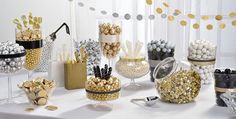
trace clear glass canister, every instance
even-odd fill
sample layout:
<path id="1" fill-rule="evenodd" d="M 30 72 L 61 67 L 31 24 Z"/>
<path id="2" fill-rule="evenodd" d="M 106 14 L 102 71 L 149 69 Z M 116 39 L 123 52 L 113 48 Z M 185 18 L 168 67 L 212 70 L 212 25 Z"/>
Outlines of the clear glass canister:
<path id="1" fill-rule="evenodd" d="M 188 49 L 188 60 L 191 64 L 191 69 L 197 71 L 200 75 L 202 82 L 202 84 L 208 85 L 206 84 L 211 84 L 211 83 L 213 79 L 213 74 L 215 65 L 216 55 L 216 46 L 212 43 L 210 41 L 204 40 L 197 40 L 192 42 L 191 42 Z"/>
<path id="2" fill-rule="evenodd" d="M 182 64 L 181 63 L 177 63 L 174 58 L 170 57 L 164 60 L 157 65 L 154 70 L 154 77 L 156 77 L 155 82 L 157 91 L 162 101 L 166 102 L 179 104 L 188 103 L 194 100 L 195 96 L 196 98 L 201 88 L 201 80 L 199 74 L 195 71 L 188 69 L 182 69 L 182 67 L 177 66 Z"/>

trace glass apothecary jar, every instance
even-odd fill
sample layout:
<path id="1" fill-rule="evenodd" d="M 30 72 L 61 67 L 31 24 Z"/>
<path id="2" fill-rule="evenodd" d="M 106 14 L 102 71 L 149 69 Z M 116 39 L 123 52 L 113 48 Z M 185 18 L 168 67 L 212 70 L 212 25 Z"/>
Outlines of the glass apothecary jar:
<path id="1" fill-rule="evenodd" d="M 162 101 L 166 102 L 179 104 L 188 103 L 194 100 L 195 96 L 196 98 L 201 88 L 201 82 L 200 75 L 195 71 L 188 69 L 183 69 L 177 66 L 181 64 L 181 62 L 176 62 L 174 58 L 170 57 L 164 60 L 157 65 L 154 70 L 154 77 L 158 77 L 155 80 L 155 85 L 158 93 Z"/>
<path id="2" fill-rule="evenodd" d="M 191 69 L 196 71 L 199 73 L 202 80 L 202 84 L 208 85 L 206 84 L 211 84 L 213 79 L 213 74 L 215 65 L 216 55 L 216 46 L 210 42 L 205 40 L 197 40 L 195 41 L 190 43 L 188 50 L 188 60 L 191 64 Z"/>
<path id="3" fill-rule="evenodd" d="M 149 71 L 149 64 L 145 59 L 145 57 L 132 58 L 128 57 L 120 57 L 119 61 L 117 62 L 115 67 L 117 72 L 117 73 L 126 78 L 132 79 L 131 80 L 130 84 L 129 84 L 124 87 L 131 88 L 135 88 L 140 87 L 140 85 L 136 83 L 135 84 L 135 79 L 145 76 Z"/>

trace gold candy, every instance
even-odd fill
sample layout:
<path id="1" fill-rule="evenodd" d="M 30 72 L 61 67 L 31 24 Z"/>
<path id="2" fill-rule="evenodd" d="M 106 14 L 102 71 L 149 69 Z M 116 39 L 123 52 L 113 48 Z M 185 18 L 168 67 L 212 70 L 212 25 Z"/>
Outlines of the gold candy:
<path id="1" fill-rule="evenodd" d="M 54 111 L 58 109 L 58 107 L 57 106 L 49 105 L 44 108 L 50 111 Z"/>
<path id="2" fill-rule="evenodd" d="M 196 72 L 191 70 L 189 71 L 185 70 L 181 70 L 177 72 L 176 72 L 169 77 L 167 77 L 163 79 L 157 80 L 156 83 L 157 90 L 161 98 L 161 100 L 172 103 L 182 104 L 183 103 L 188 103 L 192 101 L 198 94 L 200 90 L 201 86 L 201 80 L 199 74 Z"/>

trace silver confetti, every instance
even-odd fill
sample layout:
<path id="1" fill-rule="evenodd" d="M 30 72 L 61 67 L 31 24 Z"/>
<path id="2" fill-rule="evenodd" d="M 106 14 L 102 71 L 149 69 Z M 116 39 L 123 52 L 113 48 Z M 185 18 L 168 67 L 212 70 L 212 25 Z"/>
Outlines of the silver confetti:
<path id="1" fill-rule="evenodd" d="M 149 15 L 149 19 L 152 20 L 156 19 L 155 18 L 155 15 Z"/>
<path id="2" fill-rule="evenodd" d="M 88 8 L 92 11 L 93 11 L 97 10 L 93 7 Z"/>
<path id="3" fill-rule="evenodd" d="M 139 14 L 138 16 L 137 14 L 137 20 L 141 21 L 143 18 L 143 16 Z"/>
<path id="4" fill-rule="evenodd" d="M 131 19 L 131 15 L 129 14 L 125 14 L 124 18 L 127 20 Z"/>
<path id="5" fill-rule="evenodd" d="M 80 2 L 78 2 L 78 5 L 81 7 L 85 6 L 84 5 L 84 3 Z"/>
<path id="6" fill-rule="evenodd" d="M 102 9 L 101 14 L 106 15 L 107 13 L 104 9 L 103 11 Z"/>
<path id="7" fill-rule="evenodd" d="M 116 18 L 120 17 L 119 16 L 119 14 L 117 13 L 113 13 L 112 16 Z"/>
<path id="8" fill-rule="evenodd" d="M 168 16 L 166 14 L 162 14 L 161 16 L 162 18 L 166 18 Z"/>

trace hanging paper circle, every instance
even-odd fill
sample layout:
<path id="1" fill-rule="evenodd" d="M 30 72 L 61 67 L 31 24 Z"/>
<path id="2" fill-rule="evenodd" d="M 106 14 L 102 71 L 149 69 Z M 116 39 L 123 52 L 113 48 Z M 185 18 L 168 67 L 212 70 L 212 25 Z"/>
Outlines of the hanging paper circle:
<path id="1" fill-rule="evenodd" d="M 209 30 L 212 30 L 213 29 L 213 25 L 209 24 L 208 24 L 206 28 Z"/>
<path id="2" fill-rule="evenodd" d="M 93 7 L 88 8 L 92 11 L 95 11 L 95 8 Z"/>
<path id="3" fill-rule="evenodd" d="M 194 23 L 196 24 L 193 24 L 193 28 L 195 29 L 199 29 L 200 25 L 198 23 Z"/>
<path id="4" fill-rule="evenodd" d="M 180 14 L 181 14 L 181 11 L 179 9 L 175 9 L 175 13 Z"/>
<path id="5" fill-rule="evenodd" d="M 84 3 L 80 2 L 78 2 L 78 5 L 81 7 L 85 6 L 84 5 Z"/>
<path id="6" fill-rule="evenodd" d="M 194 19 L 196 17 L 192 14 L 188 14 L 188 16 L 190 19 Z"/>
<path id="7" fill-rule="evenodd" d="M 216 18 L 215 19 L 219 21 L 223 19 L 223 16 L 219 15 L 218 15 L 214 17 Z"/>
<path id="8" fill-rule="evenodd" d="M 206 20 L 205 21 L 209 19 L 209 17 L 205 15 L 203 17 L 202 15 L 202 20 Z"/>
<path id="9" fill-rule="evenodd" d="M 139 14 L 140 15 L 137 15 L 136 19 L 137 17 L 137 20 L 141 21 L 143 18 L 143 16 Z"/>
<path id="10" fill-rule="evenodd" d="M 169 17 L 168 15 L 168 20 L 171 21 L 172 21 L 176 18 L 175 17 L 170 15 Z"/>
<path id="11" fill-rule="evenodd" d="M 149 19 L 152 20 L 156 19 L 155 18 L 155 15 L 149 15 Z"/>
<path id="12" fill-rule="evenodd" d="M 233 26 L 236 26 L 236 20 L 233 20 L 232 23 Z"/>
<path id="13" fill-rule="evenodd" d="M 162 14 L 163 10 L 160 8 L 156 8 L 156 11 L 158 14 Z"/>
<path id="14" fill-rule="evenodd" d="M 119 15 L 118 13 L 113 13 L 112 16 L 116 18 L 120 16 Z"/>
<path id="15" fill-rule="evenodd" d="M 148 5 L 152 5 L 152 0 L 146 0 L 146 2 Z"/>
<path id="16" fill-rule="evenodd" d="M 127 20 L 129 20 L 131 17 L 131 15 L 129 14 L 125 14 L 124 18 Z"/>
<path id="17" fill-rule="evenodd" d="M 236 12 L 231 12 L 229 15 L 231 18 L 236 16 Z"/>
<path id="18" fill-rule="evenodd" d="M 161 16 L 164 20 L 167 16 L 166 14 L 162 14 Z"/>
<path id="19" fill-rule="evenodd" d="M 224 29 L 226 26 L 226 24 L 225 23 L 221 23 L 219 26 L 220 29 Z"/>
<path id="20" fill-rule="evenodd" d="M 167 3 L 163 2 L 163 4 L 165 7 L 169 7 L 169 5 Z"/>
<path id="21" fill-rule="evenodd" d="M 174 16 L 178 16 L 179 14 L 175 12 L 173 14 Z"/>
<path id="22" fill-rule="evenodd" d="M 181 20 L 180 22 L 181 26 L 186 26 L 187 24 L 188 23 L 184 20 Z"/>
<path id="23" fill-rule="evenodd" d="M 107 13 L 104 9 L 103 11 L 102 9 L 101 14 L 106 15 Z"/>

